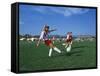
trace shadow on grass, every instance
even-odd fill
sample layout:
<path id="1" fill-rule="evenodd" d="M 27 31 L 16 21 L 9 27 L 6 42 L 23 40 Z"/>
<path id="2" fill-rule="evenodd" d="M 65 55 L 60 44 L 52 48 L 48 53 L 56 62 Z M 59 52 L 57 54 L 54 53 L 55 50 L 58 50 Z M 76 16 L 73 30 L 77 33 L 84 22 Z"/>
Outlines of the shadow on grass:
<path id="1" fill-rule="evenodd" d="M 76 47 L 71 48 L 73 49 L 82 48 L 89 47 L 87 46 L 78 46 Z"/>
<path id="2" fill-rule="evenodd" d="M 67 52 L 66 55 L 69 56 L 73 55 L 77 56 L 81 56 L 83 51 L 82 50 L 79 50 L 75 51 Z"/>
<path id="3" fill-rule="evenodd" d="M 56 57 L 65 56 L 73 56 L 71 55 L 77 56 L 81 56 L 83 51 L 84 50 L 73 50 L 73 51 L 61 53 L 62 54 L 57 54 L 52 56 L 52 57 Z"/>
<path id="4" fill-rule="evenodd" d="M 64 49 L 62 50 L 65 50 L 61 53 L 57 53 L 56 51 L 56 54 L 53 54 L 55 52 L 52 52 L 52 55 L 53 56 L 49 57 L 47 53 L 47 56 L 45 56 L 41 57 L 41 58 L 45 59 L 49 58 L 54 58 L 64 56 L 81 56 L 83 51 L 84 50 L 78 50 L 80 49 L 74 50 L 73 49 L 69 52 L 65 52 L 67 51 Z M 39 57 L 39 58 L 40 58 L 40 57 Z"/>

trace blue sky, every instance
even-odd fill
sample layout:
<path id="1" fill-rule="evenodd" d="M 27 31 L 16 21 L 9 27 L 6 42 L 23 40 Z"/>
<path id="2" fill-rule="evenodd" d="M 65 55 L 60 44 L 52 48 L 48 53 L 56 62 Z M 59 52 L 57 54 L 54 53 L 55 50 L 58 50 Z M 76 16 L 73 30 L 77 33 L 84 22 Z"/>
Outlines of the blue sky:
<path id="1" fill-rule="evenodd" d="M 68 32 L 73 32 L 73 35 L 87 35 L 87 34 L 91 35 L 95 35 L 96 25 L 96 9 L 83 8 L 63 7 L 46 6 L 41 6 L 25 5 L 20 5 L 19 10 L 19 21 L 20 34 L 26 34 L 39 35 L 41 31 L 42 27 L 43 29 L 44 24 L 48 24 L 50 27 L 50 29 L 57 29 L 56 31 L 51 33 L 51 34 L 55 34 L 64 35 Z"/>

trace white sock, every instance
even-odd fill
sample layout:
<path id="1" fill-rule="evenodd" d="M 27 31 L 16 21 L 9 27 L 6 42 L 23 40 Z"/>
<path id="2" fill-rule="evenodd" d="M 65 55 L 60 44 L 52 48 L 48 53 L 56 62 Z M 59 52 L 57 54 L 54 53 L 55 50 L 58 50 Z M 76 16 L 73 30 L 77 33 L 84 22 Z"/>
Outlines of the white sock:
<path id="1" fill-rule="evenodd" d="M 50 57 L 52 52 L 52 48 L 50 48 L 49 53 L 49 57 Z"/>
<path id="2" fill-rule="evenodd" d="M 56 47 L 53 48 L 53 49 L 58 52 L 61 53 L 61 51 Z"/>
<path id="3" fill-rule="evenodd" d="M 71 44 L 69 46 L 71 49 Z"/>
<path id="4" fill-rule="evenodd" d="M 68 44 L 67 45 L 66 43 L 65 48 L 67 48 Z"/>

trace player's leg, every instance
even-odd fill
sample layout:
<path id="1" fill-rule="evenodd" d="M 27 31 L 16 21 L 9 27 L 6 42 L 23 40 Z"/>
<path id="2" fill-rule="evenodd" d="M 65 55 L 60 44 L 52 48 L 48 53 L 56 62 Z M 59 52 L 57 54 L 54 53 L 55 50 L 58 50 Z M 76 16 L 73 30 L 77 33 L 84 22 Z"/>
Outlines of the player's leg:
<path id="1" fill-rule="evenodd" d="M 65 48 L 67 48 L 69 44 L 69 43 L 68 39 L 66 42 L 65 40 L 65 43 L 61 44 L 65 46 Z"/>
<path id="2" fill-rule="evenodd" d="M 67 48 L 69 44 L 66 42 L 65 48 Z"/>
<path id="3" fill-rule="evenodd" d="M 69 45 L 70 48 L 72 45 L 72 40 L 70 40 Z"/>
<path id="4" fill-rule="evenodd" d="M 50 57 L 52 52 L 52 48 L 50 48 L 49 51 L 49 57 Z"/>
<path id="5" fill-rule="evenodd" d="M 66 43 L 65 48 L 70 47 L 71 47 L 72 44 L 72 40 L 70 39 L 66 41 Z"/>
<path id="6" fill-rule="evenodd" d="M 70 52 L 71 51 L 71 47 L 72 43 L 71 41 L 69 42 L 68 43 L 68 47 L 66 49 L 67 52 Z"/>
<path id="7" fill-rule="evenodd" d="M 61 53 L 61 52 L 57 47 L 53 46 L 52 41 L 50 40 L 45 40 L 45 44 L 50 47 L 49 54 L 50 57 L 52 53 L 52 49 L 53 49 L 58 52 Z"/>
<path id="8" fill-rule="evenodd" d="M 72 47 L 72 43 L 73 43 L 71 39 L 70 45 L 70 49 Z"/>
<path id="9" fill-rule="evenodd" d="M 44 41 L 46 45 L 50 47 L 49 52 L 49 58 L 51 56 L 53 48 L 51 47 L 50 46 L 51 41 L 50 40 L 46 40 Z"/>
<path id="10" fill-rule="evenodd" d="M 68 47 L 68 43 L 66 42 L 61 45 L 65 46 L 66 49 Z"/>
<path id="11" fill-rule="evenodd" d="M 60 49 L 59 49 L 56 47 L 51 43 L 49 44 L 50 48 L 53 48 L 56 52 L 61 53 Z"/>
<path id="12" fill-rule="evenodd" d="M 72 46 L 73 41 L 72 43 L 72 39 L 70 43 Z"/>

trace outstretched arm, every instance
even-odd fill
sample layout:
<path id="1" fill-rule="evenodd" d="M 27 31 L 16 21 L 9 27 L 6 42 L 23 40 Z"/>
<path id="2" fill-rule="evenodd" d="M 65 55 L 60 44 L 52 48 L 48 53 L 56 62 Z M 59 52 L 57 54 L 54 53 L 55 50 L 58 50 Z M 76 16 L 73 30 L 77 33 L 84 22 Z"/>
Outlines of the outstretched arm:
<path id="1" fill-rule="evenodd" d="M 39 39 L 37 43 L 37 48 L 39 45 L 41 40 Z"/>
<path id="2" fill-rule="evenodd" d="M 39 39 L 37 43 L 37 46 L 39 46 L 41 40 L 43 39 L 44 31 L 42 31 Z"/>
<path id="3" fill-rule="evenodd" d="M 43 37 L 43 32 L 42 31 L 41 33 L 40 37 L 37 43 L 37 46 L 39 46 L 40 42 Z M 44 26 L 46 25 L 44 25 L 41 31 L 45 30 L 43 29 L 46 27 Z"/>
<path id="4" fill-rule="evenodd" d="M 55 29 L 51 30 L 48 31 L 51 32 L 56 31 L 56 29 Z"/>

